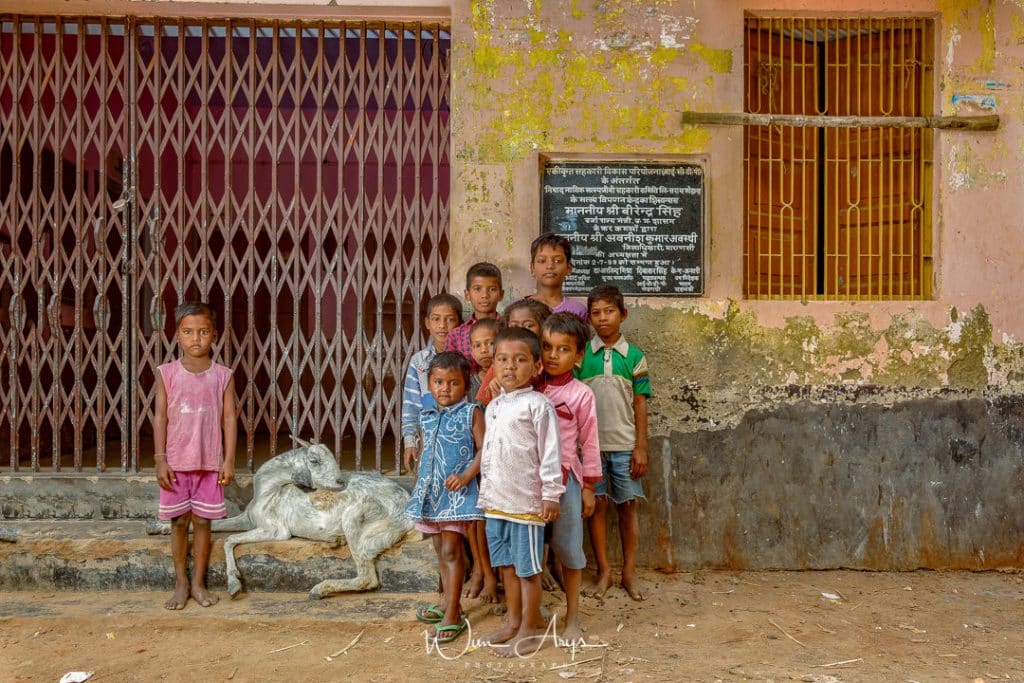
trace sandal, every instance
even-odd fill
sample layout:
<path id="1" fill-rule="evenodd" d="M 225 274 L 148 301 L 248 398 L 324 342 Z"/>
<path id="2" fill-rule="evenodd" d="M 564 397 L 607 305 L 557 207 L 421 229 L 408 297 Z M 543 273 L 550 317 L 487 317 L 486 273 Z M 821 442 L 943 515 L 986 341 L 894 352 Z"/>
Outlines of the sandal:
<path id="1" fill-rule="evenodd" d="M 435 604 L 418 608 L 415 615 L 417 620 L 423 623 L 434 624 L 440 623 L 444 618 L 445 612 L 439 605 Z"/>
<path id="2" fill-rule="evenodd" d="M 459 623 L 443 626 L 435 626 L 435 639 L 437 643 L 448 643 L 456 639 L 467 627 L 467 622 L 464 614 Z"/>

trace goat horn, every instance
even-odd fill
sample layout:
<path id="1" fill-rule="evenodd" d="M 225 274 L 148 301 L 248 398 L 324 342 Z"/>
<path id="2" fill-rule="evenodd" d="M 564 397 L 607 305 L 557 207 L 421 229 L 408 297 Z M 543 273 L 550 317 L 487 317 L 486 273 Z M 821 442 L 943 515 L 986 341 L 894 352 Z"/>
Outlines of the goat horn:
<path id="1" fill-rule="evenodd" d="M 302 446 L 307 447 L 307 448 L 312 446 L 313 444 L 300 438 L 296 436 L 293 436 L 293 438 L 296 442 Z"/>

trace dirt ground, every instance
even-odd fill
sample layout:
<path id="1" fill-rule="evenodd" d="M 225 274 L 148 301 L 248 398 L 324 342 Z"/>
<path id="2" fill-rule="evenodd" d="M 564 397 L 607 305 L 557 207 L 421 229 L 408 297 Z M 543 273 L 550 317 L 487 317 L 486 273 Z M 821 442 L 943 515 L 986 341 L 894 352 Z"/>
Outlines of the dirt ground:
<path id="1" fill-rule="evenodd" d="M 875 573 L 837 572 L 709 572 L 643 575 L 650 598 L 637 604 L 615 589 L 602 601 L 585 597 L 583 607 L 586 644 L 574 653 L 547 644 L 532 658 L 501 660 L 463 635 L 440 652 L 426 649 L 423 628 L 411 616 L 415 607 L 436 595 L 364 594 L 311 602 L 302 594 L 251 594 L 204 609 L 192 601 L 183 612 L 171 613 L 160 607 L 166 595 L 151 593 L 6 593 L 0 601 L 0 681 L 56 681 L 67 671 L 94 671 L 91 681 L 239 681 L 421 680 L 550 681 L 560 680 L 787 681 L 1024 681 L 1024 579 L 1015 574 L 949 572 Z M 499 623 L 487 605 L 465 601 L 474 639 Z M 548 592 L 544 604 L 557 610 L 563 595 Z"/>

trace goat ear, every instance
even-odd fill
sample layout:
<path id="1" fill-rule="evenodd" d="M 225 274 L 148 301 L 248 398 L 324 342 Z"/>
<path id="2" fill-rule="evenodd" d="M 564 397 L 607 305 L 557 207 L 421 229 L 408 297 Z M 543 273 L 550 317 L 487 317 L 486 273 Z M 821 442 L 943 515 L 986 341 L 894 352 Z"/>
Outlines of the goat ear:
<path id="1" fill-rule="evenodd" d="M 293 468 L 291 479 L 296 485 L 311 489 L 313 486 L 311 475 L 308 466 L 304 463 L 302 463 Z"/>

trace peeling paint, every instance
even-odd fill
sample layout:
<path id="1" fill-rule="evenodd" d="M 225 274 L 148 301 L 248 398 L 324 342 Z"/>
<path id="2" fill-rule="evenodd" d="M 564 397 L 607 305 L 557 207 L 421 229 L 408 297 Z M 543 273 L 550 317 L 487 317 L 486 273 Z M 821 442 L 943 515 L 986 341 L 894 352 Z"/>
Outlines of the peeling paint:
<path id="1" fill-rule="evenodd" d="M 525 31 L 496 25 L 495 13 L 500 6 L 488 0 L 475 0 L 471 5 L 472 41 L 456 51 L 457 64 L 454 79 L 467 87 L 467 106 L 475 112 L 492 112 L 455 153 L 459 158 L 486 163 L 513 163 L 532 150 L 566 146 L 603 151 L 625 151 L 634 139 L 658 142 L 660 152 L 692 153 L 703 150 L 711 137 L 705 129 L 680 127 L 675 114 L 683 108 L 681 102 L 671 105 L 668 98 L 699 101 L 699 95 L 686 76 L 685 49 L 697 20 L 691 17 L 680 18 L 659 29 L 659 35 L 673 36 L 656 44 L 612 29 L 633 25 L 625 17 L 641 12 L 644 21 L 656 22 L 662 15 L 650 12 L 647 3 L 599 3 L 590 17 L 604 49 L 580 40 L 565 28 L 555 31 L 540 18 L 535 6 Z M 731 51 L 690 46 L 715 72 L 731 70 Z M 589 15 L 574 3 L 567 10 L 582 23 Z M 610 48 L 621 37 L 622 49 Z M 573 113 L 581 119 L 570 127 Z"/>
<path id="2" fill-rule="evenodd" d="M 985 159 L 979 158 L 971 144 L 965 143 L 952 146 L 949 153 L 947 173 L 949 188 L 953 191 L 978 188 L 985 188 L 994 182 L 1005 183 L 1007 179 L 1006 171 L 992 168 L 1004 154 L 1004 150 L 1001 145 L 990 146 L 987 151 Z"/>
<path id="3" fill-rule="evenodd" d="M 993 2 L 988 2 L 985 10 L 980 15 L 979 30 L 982 46 L 981 54 L 974 66 L 981 72 L 989 72 L 994 69 L 996 56 L 995 9 Z"/>
<path id="4" fill-rule="evenodd" d="M 802 389 L 794 394 L 776 392 L 773 387 L 817 387 L 820 392 L 841 385 L 871 387 L 858 395 L 858 401 L 885 402 L 910 395 L 932 395 L 954 389 L 970 392 L 985 389 L 1001 377 L 1024 382 L 1024 346 L 996 347 L 992 340 L 992 328 L 986 310 L 979 305 L 966 314 L 952 309 L 946 327 L 935 327 L 914 313 L 893 315 L 887 328 L 874 330 L 866 312 L 838 313 L 829 327 L 822 327 L 810 317 L 790 316 L 782 329 L 762 327 L 753 313 L 743 310 L 739 303 L 732 300 L 721 317 L 690 307 L 653 310 L 643 307 L 630 311 L 628 335 L 648 354 L 652 375 L 666 388 L 657 402 L 651 429 L 722 429 L 733 425 L 749 411 L 807 397 Z M 659 334 L 662 329 L 673 329 L 673 335 Z M 675 342 L 682 337 L 688 341 L 683 347 Z"/>
<path id="5" fill-rule="evenodd" d="M 996 101 L 995 97 L 986 95 L 962 94 L 954 94 L 951 99 L 951 104 L 955 106 L 962 105 L 970 105 L 981 109 L 992 110 L 996 109 Z"/>
<path id="6" fill-rule="evenodd" d="M 948 37 L 945 59 L 946 70 L 948 71 L 952 69 L 955 57 L 955 45 L 960 42 L 961 36 L 957 28 L 954 26 L 949 29 L 949 39 Z"/>

